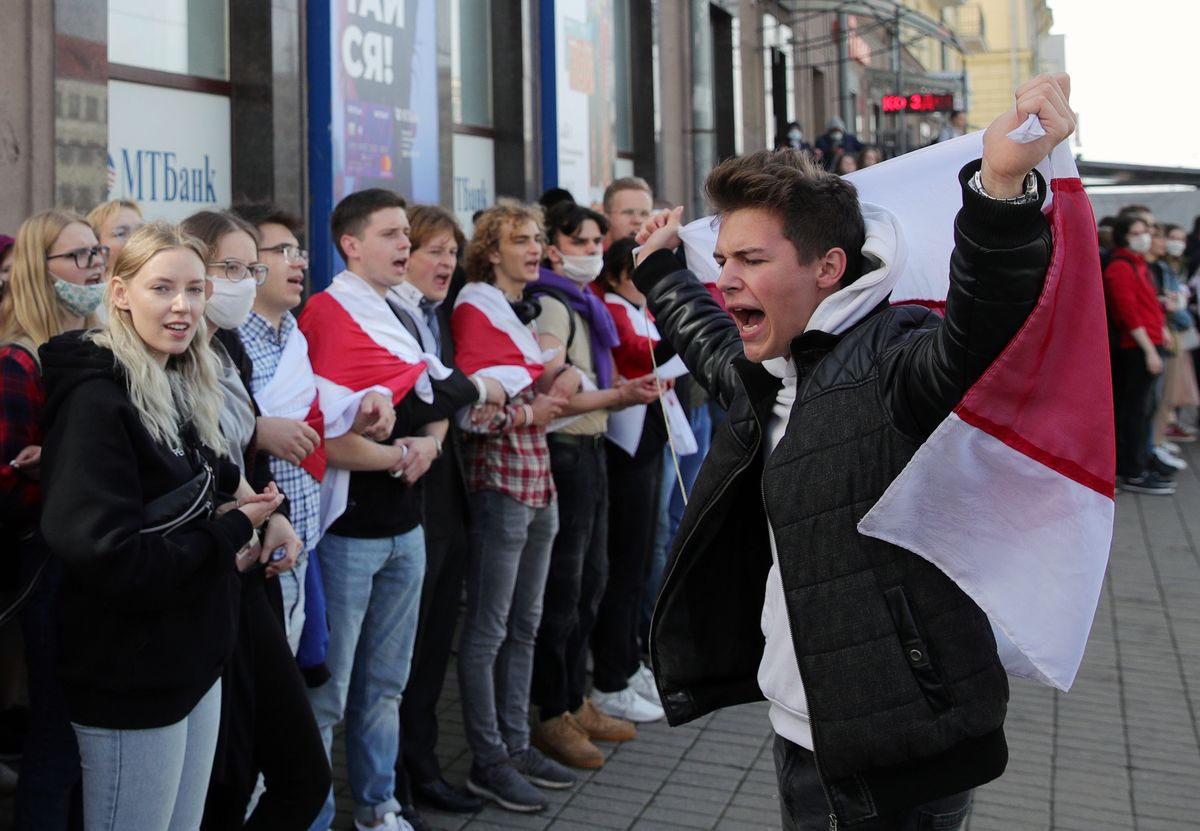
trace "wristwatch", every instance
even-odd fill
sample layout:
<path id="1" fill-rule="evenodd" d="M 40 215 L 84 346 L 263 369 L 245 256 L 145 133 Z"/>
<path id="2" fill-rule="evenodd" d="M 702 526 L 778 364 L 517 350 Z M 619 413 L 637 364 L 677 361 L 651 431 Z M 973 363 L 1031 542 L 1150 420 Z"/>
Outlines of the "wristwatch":
<path id="1" fill-rule="evenodd" d="M 990 194 L 983 188 L 981 170 L 977 170 L 968 182 L 969 187 L 975 192 L 988 199 L 1006 204 L 1019 205 L 1034 203 L 1038 198 L 1037 176 L 1031 171 L 1026 174 L 1024 193 L 1015 197 L 997 197 Z"/>

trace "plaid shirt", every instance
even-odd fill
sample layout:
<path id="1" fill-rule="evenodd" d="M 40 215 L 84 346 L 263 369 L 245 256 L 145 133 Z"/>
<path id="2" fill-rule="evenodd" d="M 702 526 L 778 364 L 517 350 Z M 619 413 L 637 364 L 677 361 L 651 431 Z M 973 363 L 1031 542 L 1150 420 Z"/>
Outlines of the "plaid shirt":
<path id="1" fill-rule="evenodd" d="M 545 507 L 556 495 L 551 473 L 545 426 L 512 426 L 523 404 L 531 404 L 536 396 L 530 387 L 513 398 L 504 411 L 504 418 L 492 428 L 490 434 L 463 433 L 463 461 L 469 491 L 491 490 L 503 493 L 533 508 Z"/>
<path id="2" fill-rule="evenodd" d="M 269 466 L 278 487 L 287 496 L 290 507 L 290 517 L 294 529 L 303 542 L 305 552 L 316 548 L 320 533 L 320 483 L 301 467 L 269 455 Z M 252 364 L 251 391 L 256 393 L 267 385 L 274 376 L 290 332 L 296 327 L 295 317 L 289 312 L 283 315 L 278 333 L 266 319 L 252 311 L 249 317 L 237 330 Z"/>
<path id="3" fill-rule="evenodd" d="M 33 357 L 24 349 L 11 345 L 0 348 L 0 501 L 3 505 L 3 521 L 20 528 L 36 521 L 37 510 L 41 502 L 40 484 L 9 464 L 23 448 L 32 445 L 41 445 L 43 441 L 40 419 L 45 400 L 44 389 L 39 367 Z"/>

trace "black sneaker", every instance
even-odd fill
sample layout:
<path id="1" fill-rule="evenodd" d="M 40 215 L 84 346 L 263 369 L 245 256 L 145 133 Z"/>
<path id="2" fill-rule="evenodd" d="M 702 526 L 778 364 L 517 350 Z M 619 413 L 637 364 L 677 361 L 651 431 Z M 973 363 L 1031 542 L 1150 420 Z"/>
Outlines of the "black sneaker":
<path id="1" fill-rule="evenodd" d="M 1123 477 L 1118 479 L 1118 485 L 1122 490 L 1150 495 L 1173 495 L 1176 491 L 1176 483 L 1172 480 L 1161 476 L 1153 471 L 1151 471 L 1137 477 Z"/>
<path id="2" fill-rule="evenodd" d="M 577 782 L 576 775 L 559 763 L 549 758 L 532 746 L 510 756 L 511 761 L 518 772 L 535 785 L 551 789 L 562 789 L 569 788 Z"/>
<path id="3" fill-rule="evenodd" d="M 506 759 L 485 767 L 473 762 L 466 784 L 469 791 L 477 795 L 495 802 L 505 809 L 516 812 L 534 812 L 542 810 L 548 805 L 544 795 L 526 780 L 511 762 Z"/>

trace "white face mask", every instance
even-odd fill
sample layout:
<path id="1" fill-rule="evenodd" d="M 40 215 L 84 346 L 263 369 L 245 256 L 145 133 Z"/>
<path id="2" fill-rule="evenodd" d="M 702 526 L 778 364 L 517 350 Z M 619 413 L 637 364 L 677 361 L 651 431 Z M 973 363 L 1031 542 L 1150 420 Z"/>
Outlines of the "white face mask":
<path id="1" fill-rule="evenodd" d="M 235 329 L 247 320 L 256 296 L 256 283 L 250 276 L 234 282 L 222 277 L 212 277 L 211 281 L 213 286 L 213 293 L 205 308 L 205 317 L 220 329 Z"/>
<path id="2" fill-rule="evenodd" d="M 105 287 L 103 282 L 92 284 L 77 284 L 54 276 L 54 289 L 59 300 L 72 314 L 82 317 L 92 313 L 100 304 L 103 298 Z"/>
<path id="3" fill-rule="evenodd" d="M 562 259 L 562 270 L 564 275 L 575 282 L 581 284 L 589 283 L 598 276 L 603 266 L 603 259 L 601 254 L 586 256 L 573 256 L 563 254 Z"/>
<path id="4" fill-rule="evenodd" d="M 1136 235 L 1131 235 L 1128 239 L 1128 248 L 1136 253 L 1145 253 L 1149 251 L 1151 246 L 1151 234 L 1147 232 Z"/>
<path id="5" fill-rule="evenodd" d="M 1166 243 L 1166 254 L 1173 257 L 1179 257 L 1183 255 L 1186 248 L 1186 241 L 1182 240 L 1168 240 Z"/>

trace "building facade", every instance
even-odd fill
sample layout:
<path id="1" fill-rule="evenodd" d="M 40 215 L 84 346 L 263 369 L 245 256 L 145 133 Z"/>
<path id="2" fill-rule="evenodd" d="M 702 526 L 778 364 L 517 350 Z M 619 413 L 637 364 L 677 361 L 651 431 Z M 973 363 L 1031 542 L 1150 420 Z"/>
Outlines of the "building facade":
<path id="1" fill-rule="evenodd" d="M 641 175 L 659 196 L 694 215 L 704 210 L 702 184 L 709 170 L 724 157 L 780 144 L 793 121 L 811 143 L 837 115 L 851 132 L 891 156 L 933 141 L 952 108 L 971 110 L 973 127 L 987 123 L 993 102 L 1011 93 L 1013 75 L 1030 76 L 1050 21 L 1044 0 L 1022 0 L 1016 26 L 993 23 L 994 0 L 276 0 L 252 3 L 209 0 L 11 0 L 10 24 L 0 31 L 0 182 L 0 231 L 12 231 L 25 215 L 57 204 L 85 211 L 108 197 L 133 198 L 153 217 L 178 218 L 240 199 L 270 199 L 308 218 L 314 288 L 323 286 L 339 266 L 327 238 L 329 212 L 342 195 L 367 186 L 391 187 L 415 202 L 437 202 L 453 210 L 468 229 L 473 213 L 504 195 L 533 200 L 549 187 L 567 187 L 581 203 L 595 202 L 615 176 Z"/>

